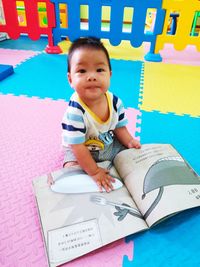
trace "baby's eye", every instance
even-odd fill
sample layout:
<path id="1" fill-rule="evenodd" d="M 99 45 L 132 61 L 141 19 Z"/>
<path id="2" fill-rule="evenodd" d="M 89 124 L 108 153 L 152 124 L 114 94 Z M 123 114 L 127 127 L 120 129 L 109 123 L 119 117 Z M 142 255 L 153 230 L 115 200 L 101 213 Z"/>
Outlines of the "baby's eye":
<path id="1" fill-rule="evenodd" d="M 98 67 L 97 72 L 104 72 L 104 69 L 103 68 L 99 68 Z"/>
<path id="2" fill-rule="evenodd" d="M 78 72 L 81 73 L 85 73 L 87 71 L 84 69 L 79 69 Z"/>

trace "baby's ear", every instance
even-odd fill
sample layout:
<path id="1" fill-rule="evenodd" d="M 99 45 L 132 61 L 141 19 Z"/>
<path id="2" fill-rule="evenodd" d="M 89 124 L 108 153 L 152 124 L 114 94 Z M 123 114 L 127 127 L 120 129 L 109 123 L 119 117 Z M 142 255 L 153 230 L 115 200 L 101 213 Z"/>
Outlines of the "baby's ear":
<path id="1" fill-rule="evenodd" d="M 71 79 L 71 75 L 68 71 L 67 75 L 68 81 L 71 86 L 72 80 Z"/>

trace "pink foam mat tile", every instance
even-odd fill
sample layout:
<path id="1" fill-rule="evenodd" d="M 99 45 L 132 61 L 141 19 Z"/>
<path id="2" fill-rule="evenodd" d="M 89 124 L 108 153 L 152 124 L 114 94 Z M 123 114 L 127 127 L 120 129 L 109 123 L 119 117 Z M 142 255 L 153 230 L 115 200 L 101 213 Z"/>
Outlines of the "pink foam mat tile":
<path id="1" fill-rule="evenodd" d="M 162 50 L 159 51 L 160 54 L 162 58 L 162 62 L 164 63 L 175 64 L 181 64 L 186 65 L 199 66 L 200 64 L 200 54 L 197 50 L 195 46 L 191 45 L 187 45 L 184 49 L 180 51 L 176 50 L 175 49 L 173 44 L 165 44 Z M 149 50 L 149 43 L 145 43 L 145 51 L 148 52 Z"/>
<path id="2" fill-rule="evenodd" d="M 27 50 L 22 50 L 6 49 L 0 48 L 0 63 L 3 64 L 7 65 L 11 65 L 15 67 L 19 64 L 20 64 L 26 60 L 30 58 L 39 54 L 40 52 L 31 51 Z"/>
<path id="3" fill-rule="evenodd" d="M 180 51 L 175 50 L 173 45 L 171 44 L 165 44 L 164 49 L 160 51 L 161 55 L 163 59 L 163 63 L 178 64 L 188 65 L 199 66 L 200 64 L 200 54 L 197 50 L 195 46 L 190 45 L 186 46 L 184 50 Z"/>
<path id="4" fill-rule="evenodd" d="M 62 152 L 59 141 L 60 137 L 60 120 L 66 106 L 66 102 L 62 101 L 43 100 L 23 97 L 17 97 L 5 95 L 0 95 L 0 121 L 1 125 L 0 138 L 0 177 L 1 181 L 0 198 L 0 233 L 1 237 L 0 248 L 0 266 L 47 266 L 44 247 L 40 230 L 40 226 L 31 182 L 34 177 L 58 168 L 62 167 Z"/>
<path id="5" fill-rule="evenodd" d="M 68 103 L 63 100 L 56 101 L 49 99 L 28 98 L 24 96 L 0 95 L 0 123 L 1 127 L 0 136 L 0 182 L 1 180 L 0 192 L 0 266 L 5 267 L 44 267 L 48 266 L 47 260 L 44 247 L 32 184 L 32 180 L 36 177 L 55 170 L 62 167 L 63 153 L 61 146 L 61 120 Z M 70 267 L 83 266 L 91 267 L 122 266 L 123 259 L 123 255 L 127 255 L 131 259 L 133 252 L 133 244 L 129 243 L 127 245 L 123 239 L 108 246 L 65 265 Z M 137 117 L 139 112 L 133 109 L 128 109 L 127 113 L 130 120 L 129 126 L 133 134 L 136 129 L 135 125 L 138 121 Z"/>
<path id="6" fill-rule="evenodd" d="M 136 134 L 140 133 L 141 129 L 140 131 L 141 118 L 140 120 L 141 116 L 141 112 L 138 110 L 134 108 L 129 108 L 125 110 L 126 114 L 127 117 L 129 122 L 127 127 L 129 131 L 133 136 L 135 138 L 139 140 L 141 138 Z"/>

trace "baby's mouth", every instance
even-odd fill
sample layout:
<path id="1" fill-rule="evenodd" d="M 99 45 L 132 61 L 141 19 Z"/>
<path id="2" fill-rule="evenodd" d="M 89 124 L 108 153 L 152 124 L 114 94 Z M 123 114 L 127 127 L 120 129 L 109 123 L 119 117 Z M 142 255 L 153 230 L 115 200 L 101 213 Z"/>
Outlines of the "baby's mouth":
<path id="1" fill-rule="evenodd" d="M 98 86 L 90 86 L 85 88 L 88 90 L 96 90 L 101 88 Z"/>

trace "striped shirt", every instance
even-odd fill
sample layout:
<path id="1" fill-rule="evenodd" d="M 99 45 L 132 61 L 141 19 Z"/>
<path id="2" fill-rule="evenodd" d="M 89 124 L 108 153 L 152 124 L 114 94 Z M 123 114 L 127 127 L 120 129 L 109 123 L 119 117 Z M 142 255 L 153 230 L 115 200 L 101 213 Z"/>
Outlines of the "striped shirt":
<path id="1" fill-rule="evenodd" d="M 87 145 L 90 150 L 99 150 L 104 149 L 105 144 L 110 144 L 113 140 L 113 136 L 112 131 L 117 128 L 127 125 L 128 121 L 126 117 L 122 101 L 117 97 L 110 92 L 106 92 L 107 102 L 108 100 L 109 112 L 110 115 L 106 122 L 103 121 L 88 108 L 79 97 L 76 91 L 71 97 L 66 111 L 63 118 L 62 125 L 62 142 L 63 146 L 67 146 L 73 144 L 83 144 Z"/>

